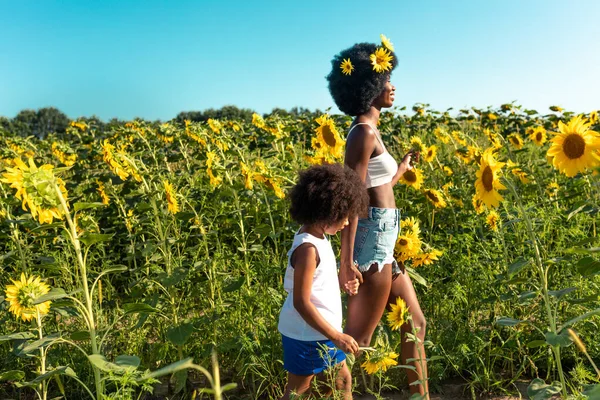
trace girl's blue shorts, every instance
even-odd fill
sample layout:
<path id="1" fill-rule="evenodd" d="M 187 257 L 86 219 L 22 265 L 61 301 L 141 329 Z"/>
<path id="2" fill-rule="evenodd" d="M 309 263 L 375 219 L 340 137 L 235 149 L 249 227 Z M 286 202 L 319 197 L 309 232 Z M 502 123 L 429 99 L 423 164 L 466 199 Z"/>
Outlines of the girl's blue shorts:
<path id="1" fill-rule="evenodd" d="M 335 365 L 340 363 L 346 359 L 345 353 L 336 347 L 331 340 L 315 341 L 302 341 L 293 339 L 282 335 L 284 365 L 284 369 L 289 372 L 296 375 L 310 375 L 317 374 Z"/>

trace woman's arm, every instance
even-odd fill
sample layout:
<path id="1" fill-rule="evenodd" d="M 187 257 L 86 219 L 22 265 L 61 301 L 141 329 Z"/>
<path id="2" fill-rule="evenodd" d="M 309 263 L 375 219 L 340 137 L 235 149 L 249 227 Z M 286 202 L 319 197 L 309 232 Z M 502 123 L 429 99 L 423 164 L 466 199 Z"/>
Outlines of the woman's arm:
<path id="1" fill-rule="evenodd" d="M 345 164 L 357 172 L 362 181 L 366 182 L 367 169 L 369 160 L 376 146 L 376 133 L 367 125 L 360 125 L 355 128 L 346 140 Z M 353 260 L 354 241 L 358 222 L 358 216 L 349 219 L 349 224 L 341 232 L 341 249 L 339 282 L 343 289 L 347 283 L 357 279 L 362 283 L 363 281 L 362 275 L 354 265 Z"/>
<path id="2" fill-rule="evenodd" d="M 354 353 L 358 351 L 358 344 L 352 337 L 336 330 L 333 326 L 326 321 L 310 300 L 314 273 L 318 264 L 318 256 L 317 251 L 313 245 L 306 243 L 301 245 L 294 251 L 293 258 L 294 276 L 293 303 L 294 307 L 305 321 L 312 327 L 328 338 L 338 347 L 343 351 L 347 353 Z"/>
<path id="3" fill-rule="evenodd" d="M 398 169 L 396 173 L 392 179 L 391 184 L 392 187 L 396 185 L 396 184 L 405 172 L 412 169 L 411 160 L 416 155 L 412 152 L 414 151 L 409 151 L 403 158 L 401 162 L 398 167 Z"/>

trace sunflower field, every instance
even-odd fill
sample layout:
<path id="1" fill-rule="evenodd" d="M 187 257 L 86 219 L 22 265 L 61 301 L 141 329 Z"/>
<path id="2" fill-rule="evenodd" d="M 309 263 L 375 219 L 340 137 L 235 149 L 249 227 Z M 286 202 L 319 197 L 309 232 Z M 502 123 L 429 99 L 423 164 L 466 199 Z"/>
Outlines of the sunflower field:
<path id="1" fill-rule="evenodd" d="M 298 171 L 314 163 L 343 162 L 345 132 L 352 121 L 349 117 L 305 112 L 297 116 L 274 114 L 243 120 L 174 121 L 163 123 L 135 120 L 101 129 L 88 119 L 73 120 L 65 133 L 51 134 L 42 139 L 0 131 L 0 399 L 276 399 L 283 393 L 285 378 L 277 320 L 285 295 L 282 283 L 288 249 L 297 226 L 289 217 L 285 191 L 294 184 Z M 496 108 L 439 112 L 417 103 L 411 110 L 399 109 L 381 114 L 379 129 L 388 148 L 398 161 L 410 148 L 420 151 L 421 161 L 403 176 L 395 191 L 403 222 L 394 254 L 410 273 L 427 321 L 428 381 L 433 393 L 449 380 L 464 383 L 465 397 L 515 393 L 523 381 L 531 398 L 600 398 L 600 265 L 598 231 L 600 200 L 600 126 L 597 112 L 576 114 L 554 106 L 545 114 L 510 103 Z M 382 395 L 407 386 L 405 370 L 398 362 L 400 321 L 410 320 L 410 311 L 399 301 L 378 327 L 371 348 L 352 364 L 355 392 Z"/>

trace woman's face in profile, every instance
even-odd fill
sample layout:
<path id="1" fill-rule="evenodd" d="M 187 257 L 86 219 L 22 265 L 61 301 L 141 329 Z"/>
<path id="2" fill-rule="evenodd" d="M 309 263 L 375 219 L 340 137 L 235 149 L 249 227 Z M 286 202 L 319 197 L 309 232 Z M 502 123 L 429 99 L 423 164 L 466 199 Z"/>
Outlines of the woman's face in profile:
<path id="1" fill-rule="evenodd" d="M 396 88 L 391 82 L 389 76 L 382 91 L 378 97 L 372 102 L 375 107 L 386 108 L 392 107 L 395 97 L 395 92 Z"/>

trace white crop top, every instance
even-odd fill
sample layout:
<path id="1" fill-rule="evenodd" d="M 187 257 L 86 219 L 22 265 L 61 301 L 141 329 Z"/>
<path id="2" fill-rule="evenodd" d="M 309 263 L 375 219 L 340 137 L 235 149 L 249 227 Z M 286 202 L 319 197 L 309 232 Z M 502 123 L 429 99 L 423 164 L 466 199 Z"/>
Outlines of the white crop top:
<path id="1" fill-rule="evenodd" d="M 377 132 L 376 136 L 383 149 L 383 153 L 370 158 L 368 163 L 367 172 L 365 183 L 367 188 L 380 186 L 391 182 L 398 169 L 398 165 L 396 161 L 386 149 L 381 139 L 378 130 L 368 123 L 357 123 L 349 130 L 348 135 L 357 125 L 367 125 Z"/>

